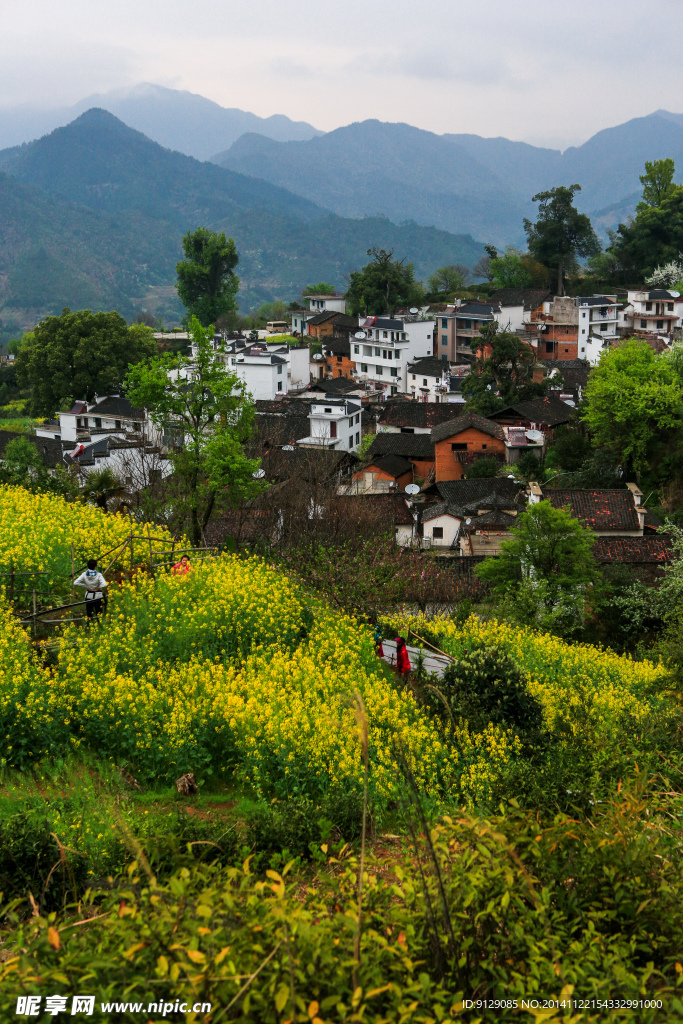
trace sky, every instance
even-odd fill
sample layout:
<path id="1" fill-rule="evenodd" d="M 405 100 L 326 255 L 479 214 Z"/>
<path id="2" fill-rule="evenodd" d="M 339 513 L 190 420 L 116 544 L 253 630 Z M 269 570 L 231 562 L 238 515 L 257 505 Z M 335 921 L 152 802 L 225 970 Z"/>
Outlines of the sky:
<path id="1" fill-rule="evenodd" d="M 466 3 L 461 0 L 286 0 L 101 0 L 0 0 L 0 109 L 25 105 L 42 108 L 70 105 L 89 95 L 146 82 L 192 91 L 228 107 L 239 107 L 263 116 L 279 113 L 326 130 L 367 118 L 405 122 L 436 132 L 465 132 L 518 139 L 560 148 L 583 142 L 598 130 L 662 108 L 683 113 L 683 76 L 667 39 L 678 39 L 683 22 L 682 0 L 478 0 Z"/>

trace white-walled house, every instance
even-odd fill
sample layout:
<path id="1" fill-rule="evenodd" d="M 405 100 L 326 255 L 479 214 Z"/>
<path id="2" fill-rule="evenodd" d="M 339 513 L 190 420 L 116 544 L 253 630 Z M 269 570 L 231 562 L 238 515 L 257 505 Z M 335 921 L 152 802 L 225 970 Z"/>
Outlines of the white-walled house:
<path id="1" fill-rule="evenodd" d="M 144 410 L 133 407 L 130 402 L 118 394 L 101 397 L 95 396 L 94 402 L 76 401 L 71 409 L 58 412 L 58 421 L 47 421 L 36 428 L 36 435 L 71 442 L 83 441 L 115 435 L 144 438 L 149 437 L 149 424 Z"/>
<path id="2" fill-rule="evenodd" d="M 350 337 L 350 357 L 355 363 L 357 377 L 374 385 L 377 390 L 393 395 L 405 390 L 408 361 L 432 356 L 434 325 L 434 320 L 424 320 L 394 319 L 378 317 L 361 319 L 358 334 L 364 333 L 365 339 Z"/>
<path id="3" fill-rule="evenodd" d="M 422 538 L 422 547 L 436 547 L 455 548 L 459 541 L 461 522 L 461 517 L 449 507 L 448 502 L 442 502 L 423 509 L 421 516 Z"/>
<path id="4" fill-rule="evenodd" d="M 309 304 L 309 308 L 314 315 L 323 312 L 335 312 L 346 313 L 346 302 L 344 296 L 340 296 L 335 294 L 319 294 L 305 296 L 304 298 Z"/>
<path id="5" fill-rule="evenodd" d="M 642 331 L 670 338 L 672 330 L 681 326 L 683 314 L 683 299 L 678 292 L 664 289 L 634 289 L 628 291 L 628 303 L 624 311 L 624 327 L 637 333 Z"/>
<path id="6" fill-rule="evenodd" d="M 287 359 L 282 355 L 278 355 L 265 351 L 257 351 L 253 348 L 241 354 L 235 356 L 235 365 L 230 367 L 240 379 L 244 381 L 247 390 L 251 395 L 253 399 L 270 400 L 287 395 L 290 389 L 290 371 Z"/>
<path id="7" fill-rule="evenodd" d="M 310 432 L 308 436 L 297 441 L 298 446 L 351 451 L 355 451 L 359 444 L 362 436 L 361 415 L 361 404 L 357 400 L 341 399 L 331 399 L 322 401 L 312 400 L 309 415 Z"/>
<path id="8" fill-rule="evenodd" d="M 447 401 L 450 384 L 450 367 L 448 361 L 431 356 L 408 363 L 404 388 L 405 393 L 418 400 L 438 403 Z"/>

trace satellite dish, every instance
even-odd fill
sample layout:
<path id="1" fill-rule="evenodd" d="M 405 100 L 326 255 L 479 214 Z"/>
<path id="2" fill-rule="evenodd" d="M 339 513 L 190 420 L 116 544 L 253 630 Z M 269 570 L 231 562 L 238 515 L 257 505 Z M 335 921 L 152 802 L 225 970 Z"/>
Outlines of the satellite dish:
<path id="1" fill-rule="evenodd" d="M 419 485 L 412 483 L 405 487 L 405 493 L 412 496 L 418 494 L 420 490 Z"/>
<path id="2" fill-rule="evenodd" d="M 312 356 L 315 361 L 319 361 L 323 359 L 324 358 L 322 354 L 320 353 L 316 353 Z"/>
<path id="3" fill-rule="evenodd" d="M 295 450 L 293 445 L 284 445 L 282 449 L 284 451 L 293 451 Z"/>
<path id="4" fill-rule="evenodd" d="M 252 474 L 253 478 L 257 479 L 261 479 L 265 477 L 265 470 L 261 469 L 259 469 Z"/>
<path id="5" fill-rule="evenodd" d="M 575 407 L 576 403 L 573 399 L 563 399 L 564 403 L 571 407 Z"/>
<path id="6" fill-rule="evenodd" d="M 670 290 L 670 295 L 675 298 L 679 298 L 680 296 L 680 292 L 674 290 Z"/>
<path id="7" fill-rule="evenodd" d="M 354 336 L 355 338 L 360 340 L 362 339 L 366 339 L 366 334 L 362 331 L 357 331 Z"/>
<path id="8" fill-rule="evenodd" d="M 409 311 L 410 311 L 411 314 L 417 314 L 419 311 L 417 307 L 411 307 Z"/>
<path id="9" fill-rule="evenodd" d="M 525 433 L 528 440 L 535 442 L 541 442 L 543 439 L 543 432 L 538 430 L 527 430 Z"/>
<path id="10" fill-rule="evenodd" d="M 466 525 L 471 525 L 472 520 L 470 519 L 472 518 L 467 518 L 466 521 Z"/>

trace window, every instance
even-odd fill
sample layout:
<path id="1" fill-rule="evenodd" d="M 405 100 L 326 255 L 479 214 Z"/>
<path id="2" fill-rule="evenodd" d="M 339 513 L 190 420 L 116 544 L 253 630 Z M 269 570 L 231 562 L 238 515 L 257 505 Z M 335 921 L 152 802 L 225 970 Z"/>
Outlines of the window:
<path id="1" fill-rule="evenodd" d="M 401 334 L 401 338 L 402 340 L 406 340 L 407 335 L 406 332 L 402 332 Z"/>
<path id="2" fill-rule="evenodd" d="M 659 330 L 663 329 L 664 325 L 664 323 L 661 319 L 656 322 L 656 329 Z"/>
<path id="3" fill-rule="evenodd" d="M 427 386 L 428 385 L 428 381 L 427 378 L 424 378 L 423 381 L 423 386 Z"/>
<path id="4" fill-rule="evenodd" d="M 393 377 L 397 377 L 398 375 L 398 368 L 393 366 L 390 368 L 390 372 Z"/>
<path id="5" fill-rule="evenodd" d="M 344 370 L 340 369 L 338 371 L 338 377 L 343 377 L 343 371 Z"/>
<path id="6" fill-rule="evenodd" d="M 376 365 L 376 373 L 378 376 L 383 374 L 383 370 L 382 366 L 378 365 L 377 367 Z"/>
<path id="7" fill-rule="evenodd" d="M 395 350 L 394 353 L 394 357 L 395 359 L 399 359 L 400 357 L 400 352 L 399 350 Z"/>
<path id="8" fill-rule="evenodd" d="M 602 323 L 599 328 L 601 331 L 605 331 L 608 329 L 608 325 L 606 323 Z"/>
<path id="9" fill-rule="evenodd" d="M 332 407 L 328 408 L 327 407 L 323 409 L 325 413 L 332 413 Z"/>
<path id="10" fill-rule="evenodd" d="M 666 307 L 668 312 L 673 312 L 674 306 L 674 304 L 672 303 L 667 302 Z"/>
<path id="11" fill-rule="evenodd" d="M 487 444 L 482 444 L 481 447 L 483 450 L 487 449 Z"/>
<path id="12" fill-rule="evenodd" d="M 412 380 L 414 381 L 416 380 L 416 376 L 414 373 L 412 376 Z"/>
<path id="13" fill-rule="evenodd" d="M 120 430 L 121 428 L 121 421 L 119 420 L 115 420 L 115 428 L 116 430 Z"/>
<path id="14" fill-rule="evenodd" d="M 354 354 L 360 354 L 360 346 L 358 345 L 354 345 Z"/>
<path id="15" fill-rule="evenodd" d="M 277 388 L 278 392 L 281 392 L 283 388 L 283 386 L 282 381 L 279 381 L 277 385 Z"/>
<path id="16" fill-rule="evenodd" d="M 586 334 L 586 329 L 584 328 L 583 327 L 581 332 L 583 336 L 584 335 Z"/>
<path id="17" fill-rule="evenodd" d="M 374 350 L 375 357 L 380 356 L 381 352 L 380 348 L 376 347 Z"/>
<path id="18" fill-rule="evenodd" d="M 82 418 L 82 424 L 84 428 L 88 428 L 89 424 L 88 422 L 88 418 L 87 416 Z"/>
<path id="19" fill-rule="evenodd" d="M 652 302 L 646 302 L 645 307 L 647 312 L 652 310 Z"/>
<path id="20" fill-rule="evenodd" d="M 356 444 L 359 444 L 360 440 L 360 433 L 358 432 L 357 431 L 355 436 L 356 440 Z"/>
<path id="21" fill-rule="evenodd" d="M 433 527 L 432 536 L 434 540 L 439 540 L 443 539 L 443 527 Z"/>
<path id="22" fill-rule="evenodd" d="M 81 420 L 79 416 L 76 420 L 76 424 L 77 428 L 81 427 Z"/>
<path id="23" fill-rule="evenodd" d="M 352 449 L 354 445 L 354 441 L 353 436 L 352 434 L 349 438 L 349 441 L 348 445 L 349 449 Z"/>
<path id="24" fill-rule="evenodd" d="M 340 363 L 343 361 L 343 356 L 341 355 L 337 355 L 336 358 L 337 362 Z"/>
<path id="25" fill-rule="evenodd" d="M 447 329 L 448 327 L 448 322 L 447 318 L 442 318 L 441 323 L 442 330 L 443 329 Z"/>
<path id="26" fill-rule="evenodd" d="M 360 420 L 360 413 L 358 413 L 357 415 L 356 413 L 355 422 L 357 424 L 359 424 Z"/>
<path id="27" fill-rule="evenodd" d="M 373 347 L 364 345 L 363 348 L 363 355 L 366 356 L 371 356 L 372 354 L 372 348 Z"/>
<path id="28" fill-rule="evenodd" d="M 570 349 L 566 348 L 565 347 L 564 352 L 568 354 Z"/>
<path id="29" fill-rule="evenodd" d="M 646 328 L 647 326 L 647 321 L 643 319 L 641 319 L 640 322 L 640 327 L 642 328 Z"/>
<path id="30" fill-rule="evenodd" d="M 337 424 L 334 420 L 330 424 L 330 437 L 332 438 L 336 438 L 337 436 Z"/>
<path id="31" fill-rule="evenodd" d="M 388 333 L 386 330 L 382 332 L 382 336 L 384 339 L 388 338 Z"/>
<path id="32" fill-rule="evenodd" d="M 456 451 L 467 451 L 467 443 L 451 443 L 451 450 L 455 452 Z"/>
<path id="33" fill-rule="evenodd" d="M 366 373 L 368 372 L 368 368 L 367 364 L 363 363 L 361 363 L 361 371 L 362 373 Z"/>
<path id="34" fill-rule="evenodd" d="M 552 353 L 554 348 L 554 343 L 552 342 L 546 342 L 545 345 L 545 351 L 548 353 Z"/>
<path id="35" fill-rule="evenodd" d="M 278 375 L 282 375 L 282 364 L 279 364 L 277 367 L 277 371 Z"/>

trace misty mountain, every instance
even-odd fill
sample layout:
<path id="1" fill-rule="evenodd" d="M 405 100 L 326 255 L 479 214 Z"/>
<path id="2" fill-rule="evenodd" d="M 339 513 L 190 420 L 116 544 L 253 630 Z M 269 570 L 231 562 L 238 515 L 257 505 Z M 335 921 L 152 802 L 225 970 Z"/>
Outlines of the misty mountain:
<path id="1" fill-rule="evenodd" d="M 274 115 L 266 118 L 235 108 L 225 108 L 206 98 L 189 92 L 143 83 L 131 88 L 90 96 L 69 107 L 50 110 L 41 110 L 27 106 L 0 110 L 0 149 L 12 147 L 38 138 L 70 123 L 86 110 L 96 107 L 103 108 L 162 146 L 206 161 L 220 149 L 226 149 L 245 132 L 256 132 L 279 141 L 310 139 L 321 133 L 307 122 L 296 122 L 283 115 Z"/>
<path id="2" fill-rule="evenodd" d="M 411 217 L 421 224 L 434 224 L 452 231 L 464 231 L 499 245 L 524 242 L 523 216 L 533 217 L 536 207 L 530 201 L 534 193 L 562 184 L 580 183 L 583 189 L 576 202 L 583 213 L 599 212 L 597 228 L 615 227 L 621 213 L 632 214 L 641 189 L 639 179 L 646 161 L 672 156 L 683 173 L 683 116 L 659 111 L 598 133 L 581 146 L 561 152 L 499 138 L 486 139 L 472 134 L 437 135 L 404 125 L 369 121 L 356 123 L 307 141 L 276 142 L 251 134 L 238 139 L 228 150 L 212 158 L 222 166 L 267 179 L 346 217 L 380 212 L 399 222 Z"/>
<path id="3" fill-rule="evenodd" d="M 343 289 L 350 272 L 367 263 L 367 249 L 378 244 L 415 263 L 418 277 L 425 277 L 438 266 L 450 263 L 474 264 L 484 251 L 472 238 L 410 223 L 398 227 L 385 217 L 341 218 L 278 186 L 164 149 L 103 110 L 90 110 L 68 126 L 34 142 L 1 152 L 0 231 L 0 315 L 28 326 L 45 313 L 59 311 L 63 305 L 116 308 L 129 317 L 143 307 L 177 320 L 180 309 L 174 287 L 176 261 L 182 257 L 181 235 L 201 224 L 233 235 L 239 252 L 240 303 L 244 311 L 274 297 L 291 301 L 310 281 L 327 279 Z"/>

